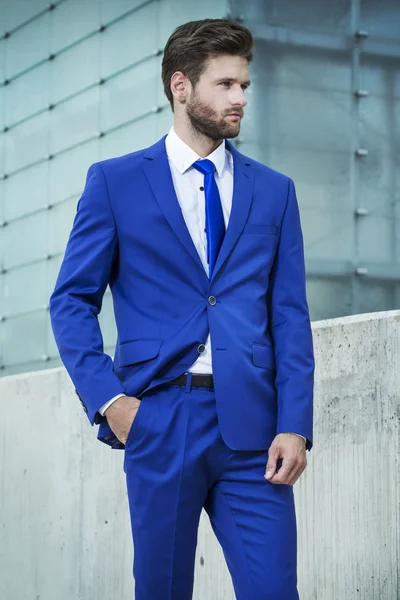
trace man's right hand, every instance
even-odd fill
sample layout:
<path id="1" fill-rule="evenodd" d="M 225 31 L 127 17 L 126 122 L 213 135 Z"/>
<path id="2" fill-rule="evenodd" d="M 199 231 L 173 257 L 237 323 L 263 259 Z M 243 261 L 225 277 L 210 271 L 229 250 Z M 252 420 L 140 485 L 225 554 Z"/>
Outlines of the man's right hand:
<path id="1" fill-rule="evenodd" d="M 116 400 L 105 410 L 104 414 L 111 429 L 120 442 L 125 445 L 129 431 L 132 425 L 141 402 L 138 398 L 131 396 L 122 396 Z"/>

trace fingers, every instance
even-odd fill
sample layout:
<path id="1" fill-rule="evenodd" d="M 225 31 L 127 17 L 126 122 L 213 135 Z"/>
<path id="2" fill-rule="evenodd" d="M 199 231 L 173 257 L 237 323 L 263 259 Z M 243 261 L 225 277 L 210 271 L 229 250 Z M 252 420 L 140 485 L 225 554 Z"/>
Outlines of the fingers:
<path id="1" fill-rule="evenodd" d="M 266 471 L 264 475 L 264 477 L 268 480 L 272 480 L 270 479 L 274 476 L 276 469 L 276 465 L 277 461 L 280 456 L 280 452 L 278 448 L 279 447 L 274 446 L 269 449 L 268 456 L 268 461 L 266 467 Z"/>
<path id="2" fill-rule="evenodd" d="M 299 454 L 296 450 L 295 454 L 290 448 L 277 444 L 272 444 L 268 452 L 268 461 L 266 467 L 266 472 L 264 476 L 269 482 L 276 484 L 282 484 L 293 485 L 304 470 L 307 464 L 307 460 L 303 453 Z M 277 460 L 282 456 L 282 464 L 278 471 L 276 468 L 277 466 Z"/>
<path id="3" fill-rule="evenodd" d="M 270 480 L 272 483 L 283 484 L 289 484 L 289 480 L 293 480 L 293 476 L 297 471 L 297 460 L 284 457 L 281 468 L 274 475 Z"/>

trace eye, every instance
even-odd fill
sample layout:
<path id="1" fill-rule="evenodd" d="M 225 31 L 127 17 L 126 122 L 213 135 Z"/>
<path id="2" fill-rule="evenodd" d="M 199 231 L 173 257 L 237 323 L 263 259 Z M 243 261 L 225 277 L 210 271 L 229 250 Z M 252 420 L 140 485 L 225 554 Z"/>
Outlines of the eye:
<path id="1" fill-rule="evenodd" d="M 221 82 L 220 85 L 228 84 L 226 85 L 230 86 L 231 84 L 231 82 L 227 81 L 223 81 L 225 82 Z M 241 87 L 246 90 L 249 86 L 246 84 L 242 84 Z"/>

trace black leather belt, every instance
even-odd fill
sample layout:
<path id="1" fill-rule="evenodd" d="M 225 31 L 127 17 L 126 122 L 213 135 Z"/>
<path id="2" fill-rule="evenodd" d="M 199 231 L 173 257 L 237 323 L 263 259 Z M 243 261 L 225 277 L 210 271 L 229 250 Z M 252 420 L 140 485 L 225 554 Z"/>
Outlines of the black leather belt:
<path id="1" fill-rule="evenodd" d="M 192 373 L 192 377 L 191 386 L 198 387 L 202 387 L 213 388 L 214 386 L 213 375 L 211 374 Z M 187 374 L 185 373 L 174 379 L 169 381 L 160 385 L 180 385 L 185 386 L 187 379 Z"/>

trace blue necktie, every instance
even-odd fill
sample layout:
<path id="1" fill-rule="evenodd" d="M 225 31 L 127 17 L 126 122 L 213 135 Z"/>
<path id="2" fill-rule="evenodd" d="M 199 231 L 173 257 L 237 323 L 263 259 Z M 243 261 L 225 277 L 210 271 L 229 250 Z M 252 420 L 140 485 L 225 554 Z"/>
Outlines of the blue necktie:
<path id="1" fill-rule="evenodd" d="M 225 226 L 221 202 L 218 187 L 215 180 L 214 173 L 216 168 L 213 162 L 207 159 L 202 159 L 194 162 L 192 166 L 204 175 L 204 181 L 206 212 L 207 255 L 207 259 L 209 266 L 209 280 L 211 278 L 217 258 L 225 233 Z"/>

